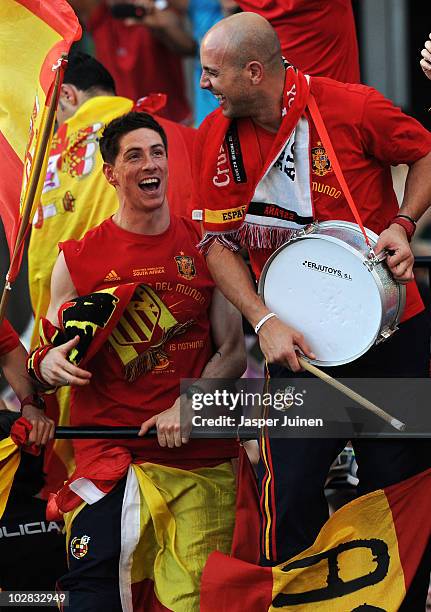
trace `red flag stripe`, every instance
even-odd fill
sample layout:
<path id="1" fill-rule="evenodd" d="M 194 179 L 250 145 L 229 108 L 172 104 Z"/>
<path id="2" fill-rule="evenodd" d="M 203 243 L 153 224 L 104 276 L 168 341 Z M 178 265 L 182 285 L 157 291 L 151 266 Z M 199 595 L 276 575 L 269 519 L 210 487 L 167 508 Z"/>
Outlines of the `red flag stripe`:
<path id="1" fill-rule="evenodd" d="M 431 489 L 431 469 L 384 489 L 389 504 L 392 512 L 392 516 L 398 541 L 399 554 L 403 570 L 405 583 L 407 592 L 428 542 L 428 546 L 430 546 L 429 540 L 431 536 L 431 522 L 429 518 L 429 497 Z M 412 500 L 414 500 L 414 523 L 421 532 L 421 537 L 416 537 L 416 530 L 412 530 Z M 424 491 L 428 491 L 428 495 L 417 495 L 414 490 L 419 488 Z"/>
<path id="2" fill-rule="evenodd" d="M 16 235 L 16 231 L 18 224 L 18 215 L 21 185 L 20 181 L 23 170 L 23 163 L 0 130 L 0 158 L 2 161 L 2 174 L 9 179 L 2 182 L 0 193 L 0 205 L 1 215 L 10 253 L 13 249 L 12 238 Z"/>

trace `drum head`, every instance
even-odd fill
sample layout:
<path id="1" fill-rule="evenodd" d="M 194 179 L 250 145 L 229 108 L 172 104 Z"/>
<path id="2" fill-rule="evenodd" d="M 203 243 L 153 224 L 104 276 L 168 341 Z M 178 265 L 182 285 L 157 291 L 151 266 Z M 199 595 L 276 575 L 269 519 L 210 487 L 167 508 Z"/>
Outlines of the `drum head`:
<path id="1" fill-rule="evenodd" d="M 382 304 L 379 288 L 373 275 L 364 264 L 364 257 L 335 238 L 321 237 L 315 235 L 291 243 L 281 248 L 269 261 L 263 272 L 260 289 L 263 300 L 270 310 L 276 312 L 282 320 L 302 333 L 318 359 L 309 361 L 317 365 L 332 366 L 350 362 L 362 355 L 373 345 L 379 333 L 382 319 Z"/>

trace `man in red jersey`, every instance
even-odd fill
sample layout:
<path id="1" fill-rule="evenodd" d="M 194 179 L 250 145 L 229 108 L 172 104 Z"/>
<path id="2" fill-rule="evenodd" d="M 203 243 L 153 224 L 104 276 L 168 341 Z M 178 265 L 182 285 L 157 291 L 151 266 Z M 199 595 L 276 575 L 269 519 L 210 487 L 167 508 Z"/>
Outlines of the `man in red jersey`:
<path id="1" fill-rule="evenodd" d="M 265 19 L 253 13 L 244 13 L 222 20 L 207 33 L 201 46 L 202 86 L 217 96 L 220 106 L 199 128 L 195 153 L 196 204 L 206 232 L 201 244 L 214 280 L 229 300 L 235 304 L 255 329 L 273 377 L 288 377 L 300 370 L 296 349 L 314 359 L 306 337 L 273 315 L 259 296 L 238 251 L 247 247 L 257 278 L 272 251 L 314 220 L 354 220 L 331 163 L 309 110 L 311 93 L 317 105 L 364 225 L 380 235 L 376 251 L 388 250 L 387 264 L 396 281 L 407 284 L 407 301 L 399 331 L 386 342 L 374 347 L 354 363 L 327 370 L 335 377 L 428 377 L 429 368 L 429 327 L 412 273 L 414 260 L 409 244 L 416 222 L 431 202 L 431 135 L 419 123 L 404 114 L 372 88 L 316 77 L 309 79 L 291 65 L 282 63 L 280 44 L 275 31 Z M 290 558 L 312 544 L 328 514 L 322 487 L 331 463 L 343 447 L 345 440 L 266 439 L 259 470 L 262 516 L 261 564 L 274 565 Z M 361 440 L 354 441 L 359 468 L 361 493 L 389 485 L 421 471 L 429 466 L 428 442 L 419 440 Z M 406 163 L 410 165 L 403 204 L 399 211 L 391 183 L 390 164 Z M 419 609 L 425 605 L 429 565 L 428 559 L 408 595 L 409 609 Z"/>
<path id="2" fill-rule="evenodd" d="M 179 420 L 180 397 L 179 382 L 181 378 L 237 377 L 245 370 L 245 359 L 240 315 L 215 288 L 202 256 L 195 247 L 199 235 L 192 222 L 170 214 L 167 199 L 167 139 L 162 127 L 150 116 L 142 113 L 130 113 L 109 123 L 100 142 L 106 179 L 117 191 L 119 211 L 78 241 L 73 240 L 60 244 L 61 251 L 53 271 L 51 301 L 47 318 L 56 325 L 59 306 L 73 304 L 75 296 L 84 296 L 87 307 L 102 293 L 115 295 L 114 287 L 132 288 L 131 299 L 102 347 L 86 363 L 86 369 L 75 366 L 65 357 L 77 343 L 77 338 L 47 352 L 37 367 L 42 380 L 51 385 L 72 384 L 71 424 L 141 426 L 141 436 L 155 425 L 159 439 L 74 441 L 76 470 L 57 497 L 58 508 L 66 512 L 69 548 L 69 573 L 60 580 L 61 590 L 70 591 L 73 610 L 131 610 L 132 602 L 140 609 L 198 609 L 200 575 L 208 553 L 217 548 L 229 551 L 234 519 L 235 488 L 230 460 L 239 453 L 235 440 L 188 440 L 187 430 L 181 431 Z M 83 500 L 88 504 L 76 514 L 76 509 Z"/>
<path id="3" fill-rule="evenodd" d="M 104 178 L 102 171 L 103 164 L 98 143 L 105 125 L 115 118 L 132 110 L 142 110 L 152 114 L 158 112 L 158 107 L 163 107 L 166 96 L 159 93 L 137 102 L 117 95 L 113 78 L 103 65 L 94 58 L 85 53 L 72 53 L 69 58 L 60 92 L 57 120 L 59 127 L 53 139 L 44 186 L 39 207 L 34 219 L 28 252 L 30 295 L 36 322 L 46 314 L 50 299 L 50 281 L 53 267 L 58 254 L 57 243 L 62 240 L 82 238 L 86 232 L 113 214 L 117 207 L 116 195 Z M 191 161 L 195 129 L 155 116 L 165 130 L 170 145 L 168 198 L 171 211 L 181 216 L 191 211 L 191 194 L 192 188 Z M 73 468 L 73 455 L 70 441 L 56 440 L 45 456 L 45 470 L 47 478 L 43 494 L 57 490 Z M 67 426 L 69 411 L 69 388 L 61 388 L 57 393 L 46 397 L 47 413 L 57 421 Z M 32 347 L 38 342 L 38 328 L 33 332 Z"/>

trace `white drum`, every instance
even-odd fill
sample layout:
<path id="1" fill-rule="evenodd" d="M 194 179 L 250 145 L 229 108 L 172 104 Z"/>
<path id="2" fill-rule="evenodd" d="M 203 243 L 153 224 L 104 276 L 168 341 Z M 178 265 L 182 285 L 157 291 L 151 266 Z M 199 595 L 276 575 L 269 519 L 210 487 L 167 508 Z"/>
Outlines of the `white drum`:
<path id="1" fill-rule="evenodd" d="M 384 260 L 369 256 L 370 250 L 358 224 L 341 221 L 328 221 L 314 224 L 273 253 L 264 266 L 259 285 L 259 292 L 266 305 L 286 323 L 302 333 L 317 358 L 310 363 L 322 366 L 335 366 L 351 362 L 361 356 L 372 346 L 390 336 L 396 329 L 405 305 L 405 287 L 394 280 Z M 378 237 L 374 232 L 365 229 L 372 247 L 377 243 Z"/>

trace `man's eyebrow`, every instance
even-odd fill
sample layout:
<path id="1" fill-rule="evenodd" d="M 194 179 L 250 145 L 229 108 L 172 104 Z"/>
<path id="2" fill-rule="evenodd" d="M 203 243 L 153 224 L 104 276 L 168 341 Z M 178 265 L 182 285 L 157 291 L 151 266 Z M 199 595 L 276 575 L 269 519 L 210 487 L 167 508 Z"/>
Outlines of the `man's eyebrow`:
<path id="1" fill-rule="evenodd" d="M 133 152 L 139 152 L 143 149 L 140 147 L 132 147 L 130 148 L 125 150 L 124 154 L 127 154 Z"/>
<path id="2" fill-rule="evenodd" d="M 127 149 L 124 151 L 124 155 L 127 155 L 131 153 L 138 152 L 138 153 L 142 152 L 144 148 L 142 147 L 134 146 L 136 147 L 131 147 Z M 163 148 L 164 150 L 164 146 L 163 143 L 156 143 L 152 145 L 150 145 L 150 149 L 153 150 L 159 148 Z"/>

